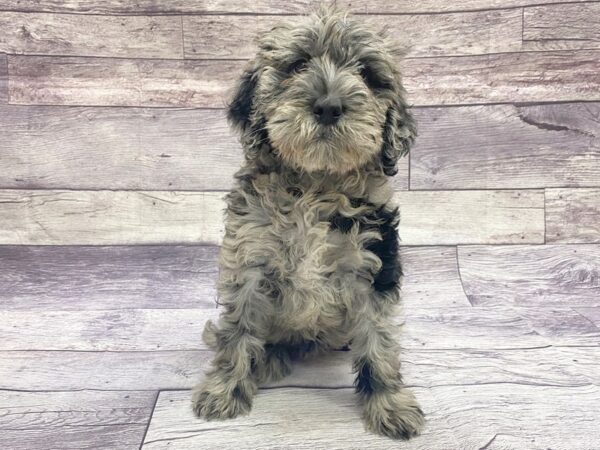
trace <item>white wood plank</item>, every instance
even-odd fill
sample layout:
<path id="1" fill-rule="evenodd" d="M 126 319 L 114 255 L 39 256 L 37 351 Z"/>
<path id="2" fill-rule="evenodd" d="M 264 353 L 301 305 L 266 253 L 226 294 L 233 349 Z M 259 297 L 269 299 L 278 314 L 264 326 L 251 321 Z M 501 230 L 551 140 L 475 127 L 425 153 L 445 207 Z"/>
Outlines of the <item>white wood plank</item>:
<path id="1" fill-rule="evenodd" d="M 432 108 L 418 108 L 414 110 L 419 128 L 419 136 L 411 152 L 411 189 L 484 189 L 594 186 L 600 184 L 600 124 L 597 119 L 600 112 L 600 103 L 561 103 L 528 106 L 500 105 Z"/>
<path id="2" fill-rule="evenodd" d="M 150 427 L 142 449 L 183 449 L 216 448 L 256 449 L 286 448 L 311 449 L 317 447 L 331 449 L 354 448 L 387 449 L 399 443 L 389 439 L 368 433 L 364 429 L 360 417 L 361 412 L 354 394 L 351 389 L 322 390 L 286 388 L 260 392 L 255 398 L 252 413 L 248 416 L 226 421 L 207 422 L 194 417 L 189 406 L 190 392 L 161 392 Z M 402 448 L 412 449 L 457 448 L 452 432 L 443 421 L 429 422 L 424 435 L 402 444 Z M 426 413 L 433 412 L 435 404 L 426 390 L 415 390 Z"/>
<path id="3" fill-rule="evenodd" d="M 222 309 L 209 309 L 137 309 L 81 311 L 0 311 L 0 351 L 151 351 L 163 351 L 208 350 L 200 337 L 206 320 L 216 320 Z M 403 324 L 400 341 L 405 349 L 499 349 L 555 345 L 600 345 L 600 330 L 586 318 L 568 308 L 556 308 L 548 310 L 543 308 L 469 307 L 456 306 L 451 308 L 406 308 L 404 314 L 398 314 L 395 318 L 396 323 Z"/>
<path id="4" fill-rule="evenodd" d="M 566 4 L 530 7 L 524 9 L 523 18 L 523 48 L 529 50 L 551 50 L 600 48 L 600 5 L 596 2 L 589 2 L 581 5 Z"/>
<path id="5" fill-rule="evenodd" d="M 158 2 L 154 0 L 137 0 L 134 4 L 127 0 L 37 0 L 33 2 L 24 2 L 20 0 L 3 0 L 0 10 L 63 12 L 78 14 L 179 14 L 183 13 L 206 14 L 236 13 L 285 14 L 304 14 L 321 4 L 322 0 L 299 0 L 292 2 L 281 0 L 257 0 L 251 3 L 232 0 L 213 0 L 200 2 L 196 0 L 171 0 L 167 2 Z M 400 2 L 390 2 L 386 0 L 339 0 L 337 4 L 354 12 L 363 13 L 422 13 L 452 11 L 465 11 L 489 9 L 511 8 L 534 4 L 571 3 L 579 3 L 587 0 L 458 0 L 450 3 L 433 0 L 408 0 Z"/>
<path id="6" fill-rule="evenodd" d="M 356 16 L 351 19 L 370 25 L 374 30 L 388 29 L 390 36 L 408 48 L 408 56 L 425 56 L 483 54 L 516 51 L 521 49 L 522 12 L 518 9 L 507 10 L 483 11 L 428 15 L 392 15 Z M 300 16 L 254 16 L 250 18 L 244 15 L 197 15 L 183 17 L 185 52 L 185 58 L 251 58 L 256 52 L 255 37 L 280 23 L 300 24 L 304 19 Z"/>
<path id="7" fill-rule="evenodd" d="M 171 246 L 133 246 L 129 247 L 111 246 L 107 247 L 97 246 L 0 246 L 0 259 L 2 266 L 0 273 L 0 304 L 2 310 L 43 311 L 66 311 L 180 308 L 212 309 L 216 306 L 217 261 L 219 247 L 205 246 Z"/>
<path id="8" fill-rule="evenodd" d="M 12 12 L 0 12 L 0 52 L 15 54 L 46 55 L 157 58 L 183 58 L 181 19 L 177 17 L 154 16 L 150 17 L 127 17 L 91 16 L 67 14 L 47 14 Z"/>
<path id="9" fill-rule="evenodd" d="M 158 191 L 152 192 L 124 191 L 56 191 L 0 190 L 0 244 L 83 245 L 181 243 L 219 243 L 223 232 L 223 193 L 209 192 L 174 192 Z M 401 192 L 395 194 L 401 210 L 400 236 L 404 245 L 442 245 L 486 243 L 543 243 L 544 221 L 543 191 L 467 191 Z"/>
<path id="10" fill-rule="evenodd" d="M 227 190 L 232 186 L 234 174 L 243 161 L 243 153 L 236 134 L 227 125 L 224 110 L 135 108 L 105 107 L 79 107 L 0 105 L 0 165 L 4 168 L 0 173 L 0 188 L 55 189 Z M 394 188 L 408 189 L 408 158 L 402 158 L 399 163 L 399 172 L 394 178 Z"/>
<path id="11" fill-rule="evenodd" d="M 145 60 L 44 56 L 9 56 L 9 91 L 12 104 L 39 104 L 164 107 L 169 106 L 224 108 L 227 99 L 246 62 L 241 60 Z M 581 50 L 576 52 L 566 51 L 508 53 L 468 56 L 446 56 L 427 58 L 407 58 L 400 64 L 409 101 L 415 105 L 463 104 L 600 100 L 600 81 L 597 76 L 600 66 L 600 50 Z"/>
<path id="12" fill-rule="evenodd" d="M 395 193 L 400 207 L 400 237 L 404 245 L 446 245 L 474 243 L 542 243 L 544 231 L 543 226 L 543 191 L 527 191 L 511 191 L 416 191 Z"/>
<path id="13" fill-rule="evenodd" d="M 600 304 L 600 285 L 597 280 L 600 269 L 600 245 L 546 245 L 544 246 L 507 246 L 485 247 L 471 246 L 458 248 L 460 271 L 466 293 L 471 303 L 478 305 L 502 305 L 511 304 L 548 307 L 553 306 L 590 306 Z"/>
<path id="14" fill-rule="evenodd" d="M 442 386 L 428 390 L 414 389 L 429 420 L 423 436 L 402 444 L 403 448 L 445 449 L 452 448 L 470 449 L 493 448 L 553 448 L 558 449 L 593 448 L 600 436 L 595 423 L 600 417 L 596 405 L 600 399 L 600 389 L 595 386 L 566 388 L 561 387 L 492 384 L 479 386 Z M 143 448 L 174 448 L 181 449 L 225 447 L 235 444 L 236 448 L 279 448 L 289 446 L 296 448 L 314 448 L 315 441 L 327 448 L 387 448 L 398 443 L 364 433 L 360 420 L 360 410 L 350 390 L 313 390 L 288 388 L 262 392 L 256 397 L 253 411 L 249 416 L 227 421 L 209 423 L 195 418 L 190 411 L 184 416 L 180 413 L 189 403 L 189 392 L 162 392 Z"/>
<path id="15" fill-rule="evenodd" d="M 596 188 L 587 189 L 582 188 L 578 189 L 546 189 L 546 235 L 548 242 L 559 243 L 600 243 L 600 189 Z M 595 278 L 597 283 L 598 276 L 596 271 Z"/>
<path id="16" fill-rule="evenodd" d="M 52 449 L 111 448 L 117 449 L 137 448 L 142 439 L 153 408 L 157 393 L 132 391 L 113 392 L 87 391 L 83 390 L 74 392 L 22 392 L 0 391 L 0 446 L 5 449 L 17 450 Z"/>
<path id="17" fill-rule="evenodd" d="M 0 104 L 7 103 L 8 101 L 8 69 L 7 56 L 3 54 L 0 54 Z"/>

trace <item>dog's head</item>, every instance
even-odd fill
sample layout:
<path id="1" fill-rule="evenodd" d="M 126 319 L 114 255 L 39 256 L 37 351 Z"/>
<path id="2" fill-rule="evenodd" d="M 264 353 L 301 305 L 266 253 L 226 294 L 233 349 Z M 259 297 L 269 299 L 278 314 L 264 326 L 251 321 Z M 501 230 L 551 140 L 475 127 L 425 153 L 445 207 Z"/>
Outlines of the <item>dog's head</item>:
<path id="1" fill-rule="evenodd" d="M 351 21 L 341 12 L 326 7 L 299 24 L 277 26 L 259 38 L 259 51 L 242 76 L 228 110 L 229 121 L 245 136 L 247 157 L 252 158 L 266 147 L 290 167 L 306 171 L 328 171 L 334 173 L 343 173 L 359 168 L 372 161 L 387 175 L 395 175 L 397 158 L 407 153 L 416 133 L 413 120 L 407 109 L 399 73 L 395 66 L 394 57 L 398 53 L 383 33 L 373 31 L 356 21 Z"/>

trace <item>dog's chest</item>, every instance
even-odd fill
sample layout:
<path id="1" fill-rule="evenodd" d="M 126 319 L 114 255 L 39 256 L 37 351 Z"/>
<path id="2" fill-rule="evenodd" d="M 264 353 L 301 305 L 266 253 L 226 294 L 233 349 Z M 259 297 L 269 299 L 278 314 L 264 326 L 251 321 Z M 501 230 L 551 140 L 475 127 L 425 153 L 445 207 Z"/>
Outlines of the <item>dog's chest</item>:
<path id="1" fill-rule="evenodd" d="M 305 193 L 295 193 L 293 199 L 272 203 L 272 237 L 278 241 L 279 250 L 268 259 L 280 295 L 276 304 L 278 319 L 284 329 L 301 331 L 310 337 L 311 330 L 318 331 L 341 328 L 358 297 L 369 288 L 368 273 L 374 269 L 377 263 L 370 252 L 366 251 L 358 229 L 341 231 L 331 224 L 338 215 L 339 196 L 329 196 L 309 191 Z"/>

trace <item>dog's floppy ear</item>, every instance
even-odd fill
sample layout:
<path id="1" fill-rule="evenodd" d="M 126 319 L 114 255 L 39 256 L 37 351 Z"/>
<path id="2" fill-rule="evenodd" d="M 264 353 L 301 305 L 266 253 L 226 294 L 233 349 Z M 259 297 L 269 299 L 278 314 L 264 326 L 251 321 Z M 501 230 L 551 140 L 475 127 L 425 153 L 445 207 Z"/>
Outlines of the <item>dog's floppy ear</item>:
<path id="1" fill-rule="evenodd" d="M 381 165 L 384 173 L 389 176 L 394 176 L 397 172 L 397 162 L 399 158 L 408 154 L 411 147 L 416 136 L 416 125 L 403 99 L 403 92 L 398 92 L 397 97 L 389 108 L 386 115 L 386 119 L 383 131 L 383 142 L 381 152 Z"/>
<path id="2" fill-rule="evenodd" d="M 257 78 L 258 74 L 252 62 L 244 71 L 235 89 L 233 97 L 228 106 L 227 117 L 231 125 L 242 131 L 246 130 L 250 124 L 253 107 L 254 96 L 257 83 Z"/>

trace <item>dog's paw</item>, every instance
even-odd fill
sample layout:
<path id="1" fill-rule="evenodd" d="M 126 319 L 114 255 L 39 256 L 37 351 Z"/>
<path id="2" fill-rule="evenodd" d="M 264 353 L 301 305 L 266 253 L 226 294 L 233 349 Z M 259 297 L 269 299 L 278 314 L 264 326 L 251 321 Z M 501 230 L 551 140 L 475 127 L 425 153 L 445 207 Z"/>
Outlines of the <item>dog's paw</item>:
<path id="1" fill-rule="evenodd" d="M 368 398 L 365 405 L 364 416 L 367 427 L 370 431 L 396 439 L 401 439 L 406 440 L 420 434 L 424 426 L 425 422 L 424 415 L 412 393 L 405 389 L 395 392 L 377 393 Z"/>
<path id="2" fill-rule="evenodd" d="M 251 396 L 243 393 L 240 388 L 236 387 L 231 391 L 224 389 L 215 389 L 204 384 L 200 384 L 194 388 L 192 398 L 192 407 L 195 414 L 199 417 L 208 420 L 218 420 L 232 418 L 247 414 L 251 408 Z"/>

